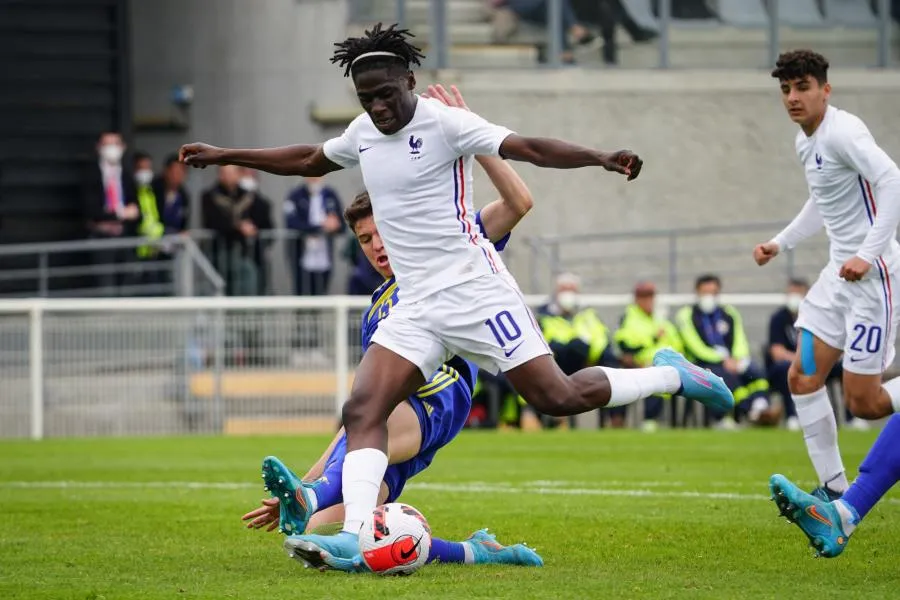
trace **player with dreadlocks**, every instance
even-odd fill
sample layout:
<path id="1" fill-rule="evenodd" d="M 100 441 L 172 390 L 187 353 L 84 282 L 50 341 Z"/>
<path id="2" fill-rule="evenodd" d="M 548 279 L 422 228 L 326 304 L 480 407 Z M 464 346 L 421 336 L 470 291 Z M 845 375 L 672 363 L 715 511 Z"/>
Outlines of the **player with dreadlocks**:
<path id="1" fill-rule="evenodd" d="M 653 367 L 623 370 L 592 366 L 568 376 L 558 368 L 518 287 L 496 251 L 475 225 L 472 186 L 472 156 L 491 155 L 550 168 L 600 167 L 636 179 L 643 162 L 631 151 L 601 152 L 554 139 L 521 136 L 465 110 L 414 94 L 416 80 L 410 66 L 419 64 L 423 54 L 408 41 L 409 31 L 378 25 L 360 37 L 338 44 L 333 58 L 353 80 L 363 112 L 341 135 L 322 144 L 248 150 L 224 149 L 196 143 L 182 146 L 181 157 L 189 165 L 235 164 L 284 175 L 318 176 L 359 165 L 371 200 L 375 223 L 388 253 L 402 300 L 381 323 L 358 367 L 349 400 L 344 405 L 342 415 L 348 443 L 342 478 L 345 519 L 343 531 L 335 536 L 304 535 L 293 546 L 313 563 L 325 556 L 348 559 L 358 554 L 358 531 L 374 507 L 387 465 L 387 418 L 398 404 L 414 393 L 449 358 L 458 355 L 491 372 L 503 371 L 516 390 L 540 412 L 557 416 L 573 415 L 607 406 L 621 406 L 651 395 L 677 392 L 725 412 L 733 407 L 733 396 L 720 378 L 690 365 L 681 355 L 666 349 L 656 355 Z M 282 497 L 295 489 L 274 490 Z"/>

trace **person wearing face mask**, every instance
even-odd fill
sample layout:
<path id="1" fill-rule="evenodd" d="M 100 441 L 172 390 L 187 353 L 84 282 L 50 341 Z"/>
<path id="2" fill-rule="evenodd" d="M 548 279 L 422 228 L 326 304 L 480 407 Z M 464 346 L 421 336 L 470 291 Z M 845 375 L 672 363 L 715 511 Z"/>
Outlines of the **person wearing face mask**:
<path id="1" fill-rule="evenodd" d="M 287 197 L 284 204 L 286 226 L 300 233 L 294 257 L 295 291 L 296 295 L 323 295 L 328 293 L 333 264 L 335 238 L 346 230 L 341 201 L 334 189 L 324 183 L 324 179 L 320 177 L 307 177 L 302 184 L 292 190 Z"/>
<path id="2" fill-rule="evenodd" d="M 607 327 L 592 308 L 583 308 L 580 303 L 580 278 L 572 273 L 563 273 L 557 277 L 556 288 L 553 299 L 550 303 L 538 309 L 538 319 L 543 335 L 553 354 L 555 360 L 564 373 L 570 374 L 589 366 L 619 367 L 619 363 L 610 344 L 610 334 Z M 603 410 L 603 416 L 608 418 L 611 426 L 620 427 L 624 425 L 627 406 Z"/>
<path id="3" fill-rule="evenodd" d="M 735 398 L 735 412 L 738 417 L 746 417 L 749 422 L 756 425 L 773 425 L 779 421 L 781 414 L 780 407 L 771 406 L 768 396 L 769 384 L 762 370 L 751 358 L 750 349 L 740 314 L 733 306 L 720 304 L 721 281 L 716 275 L 703 275 L 696 280 L 695 289 L 697 300 L 694 305 L 684 307 L 677 313 L 676 323 L 685 348 L 685 354 L 698 366 L 706 368 L 723 378 Z M 713 414 L 719 428 L 734 428 L 734 421 L 730 415 Z"/>
<path id="4" fill-rule="evenodd" d="M 667 347 L 683 353 L 683 345 L 674 324 L 655 312 L 655 303 L 656 287 L 651 281 L 638 282 L 634 289 L 634 302 L 626 307 L 619 326 L 614 335 L 614 340 L 618 348 L 620 361 L 625 368 L 642 368 L 652 365 L 653 356 L 660 350 Z M 657 420 L 663 409 L 663 396 L 652 396 L 645 399 L 645 411 L 643 429 L 648 432 L 654 432 L 658 426 Z"/>
<path id="5" fill-rule="evenodd" d="M 189 227 L 190 198 L 184 184 L 186 179 L 186 166 L 178 160 L 177 154 L 171 154 L 165 158 L 162 174 L 153 179 L 152 186 L 157 203 L 157 210 L 166 235 L 182 233 Z"/>
<path id="6" fill-rule="evenodd" d="M 780 394 L 784 405 L 785 425 L 790 431 L 798 431 L 800 427 L 794 402 L 788 385 L 788 371 L 796 356 L 797 346 L 797 332 L 795 325 L 800 305 L 809 290 L 809 283 L 803 279 L 793 279 L 788 282 L 785 305 L 772 315 L 769 324 L 769 336 L 766 359 L 767 376 L 771 387 Z M 842 365 L 838 362 L 833 367 L 826 380 L 828 382 L 842 379 Z"/>
<path id="7" fill-rule="evenodd" d="M 135 235 L 140 212 L 137 205 L 135 180 L 131 170 L 122 163 L 126 145 L 118 132 L 104 132 L 99 136 L 96 148 L 99 161 L 86 172 L 82 188 L 83 209 L 89 236 L 93 239 L 111 239 Z M 105 268 L 112 265 L 128 262 L 133 254 L 125 250 L 100 250 L 92 252 L 92 261 L 95 266 Z M 97 274 L 96 285 L 110 295 L 118 294 L 117 285 L 126 282 L 113 271 Z"/>
<path id="8" fill-rule="evenodd" d="M 259 295 L 263 292 L 261 256 L 258 243 L 258 231 L 272 228 L 270 206 L 267 200 L 258 194 L 254 174 L 241 167 L 229 165 L 218 168 L 218 183 L 205 191 L 202 197 L 202 220 L 204 228 L 212 229 L 216 234 L 213 246 L 213 254 L 218 270 L 225 275 L 227 294 L 238 296 Z"/>
<path id="9" fill-rule="evenodd" d="M 152 184 L 154 177 L 152 159 L 149 154 L 142 152 L 136 152 L 134 156 L 134 176 L 136 187 L 138 204 L 141 216 L 137 231 L 140 236 L 153 240 L 158 239 L 164 234 L 164 229 L 159 216 L 157 199 Z M 155 259 L 158 254 L 158 249 L 152 245 L 147 245 L 137 248 L 137 254 L 138 258 L 145 261 Z M 160 271 L 151 268 L 142 275 L 145 282 L 154 283 L 160 281 Z"/>

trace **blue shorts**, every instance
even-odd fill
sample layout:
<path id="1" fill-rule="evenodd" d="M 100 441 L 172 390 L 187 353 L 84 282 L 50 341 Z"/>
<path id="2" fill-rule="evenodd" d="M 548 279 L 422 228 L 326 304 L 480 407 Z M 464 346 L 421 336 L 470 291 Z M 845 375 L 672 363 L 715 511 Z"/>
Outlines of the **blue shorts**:
<path id="1" fill-rule="evenodd" d="M 471 390 L 463 377 L 448 386 L 430 395 L 411 396 L 407 400 L 417 414 L 421 430 L 422 443 L 418 454 L 406 462 L 389 465 L 384 476 L 384 480 L 388 487 L 388 502 L 393 502 L 400 496 L 407 481 L 428 467 L 431 463 L 437 451 L 455 438 L 465 424 L 471 408 L 472 398 Z M 338 461 L 342 463 L 346 454 L 346 435 L 342 435 L 326 462 L 325 472 Z"/>

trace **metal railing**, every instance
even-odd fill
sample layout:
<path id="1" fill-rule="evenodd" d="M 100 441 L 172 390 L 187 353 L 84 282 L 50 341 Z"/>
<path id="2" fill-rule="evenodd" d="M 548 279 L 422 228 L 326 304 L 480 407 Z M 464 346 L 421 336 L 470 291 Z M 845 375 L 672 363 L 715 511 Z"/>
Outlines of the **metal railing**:
<path id="1" fill-rule="evenodd" d="M 157 239 L 133 237 L 6 245 L 0 245 L 0 264 L 5 265 L 0 274 L 0 284 L 6 296 L 43 297 L 62 296 L 133 295 L 145 296 L 168 295 L 188 296 L 199 295 L 222 295 L 225 283 L 193 238 L 186 235 L 168 235 Z"/>
<path id="2" fill-rule="evenodd" d="M 794 29 L 804 36 L 817 29 L 824 31 L 871 30 L 875 35 L 863 42 L 867 48 L 871 45 L 871 59 L 857 66 L 874 66 L 886 68 L 891 66 L 891 39 L 892 27 L 891 0 L 874 0 L 874 11 L 851 21 L 825 13 L 827 5 L 818 2 L 804 3 L 802 8 L 787 4 L 797 0 L 743 0 L 746 4 L 744 10 L 752 5 L 751 18 L 745 21 L 737 19 L 729 23 L 737 32 L 758 30 L 766 36 L 763 43 L 751 34 L 748 44 L 759 43 L 760 57 L 752 64 L 745 64 L 746 68 L 759 68 L 764 57 L 771 66 L 782 49 L 783 29 Z M 349 15 L 351 23 L 369 24 L 375 21 L 398 22 L 420 34 L 427 34 L 428 58 L 427 67 L 440 69 L 458 66 L 452 64 L 450 50 L 457 42 L 454 38 L 454 11 L 477 15 L 463 22 L 466 32 L 471 32 L 473 26 L 488 21 L 488 0 L 351 0 Z M 658 34 L 656 66 L 663 69 L 673 67 L 673 31 L 681 29 L 693 30 L 698 38 L 704 29 L 708 31 L 722 23 L 718 16 L 703 25 L 688 20 L 683 23 L 673 17 L 673 0 L 659 0 L 656 12 L 650 0 L 624 0 L 625 9 L 639 12 L 645 26 L 653 26 Z M 543 66 L 554 68 L 562 66 L 561 57 L 564 48 L 563 7 L 566 0 L 547 0 L 544 24 L 520 23 L 518 29 L 537 30 L 537 35 L 527 35 L 528 43 L 535 42 L 547 50 Z M 854 5 L 860 11 L 870 11 L 869 0 Z M 474 9 L 480 1 L 484 6 L 480 17 Z M 857 46 L 861 43 L 859 39 L 848 39 L 848 45 Z M 478 67 L 486 63 L 475 60 L 469 67 Z M 809 19 L 802 18 L 804 9 L 810 11 Z M 467 38 L 458 43 L 470 43 Z M 489 35 L 483 43 L 490 43 Z"/>
<path id="3" fill-rule="evenodd" d="M 44 299 L 0 300 L 0 437 L 42 437 L 117 435 L 163 435 L 189 433 L 262 433 L 331 430 L 350 389 L 353 368 L 361 358 L 359 317 L 369 300 L 354 296 L 282 297 L 204 297 L 186 298 Z M 722 300 L 739 308 L 752 346 L 758 351 L 766 337 L 769 315 L 784 302 L 783 294 L 723 295 Z M 582 305 L 595 307 L 602 320 L 614 327 L 631 298 L 630 294 L 583 296 Z M 659 294 L 655 303 L 662 314 L 694 301 L 693 295 Z M 526 301 L 534 308 L 546 302 L 546 296 L 529 296 Z"/>
<path id="4" fill-rule="evenodd" d="M 585 290 L 607 293 L 630 290 L 637 280 L 650 280 L 671 293 L 692 291 L 695 278 L 701 274 L 713 273 L 724 279 L 727 289 L 738 292 L 781 291 L 787 280 L 798 276 L 810 278 L 824 267 L 828 256 L 827 240 L 822 236 L 812 238 L 796 249 L 787 251 L 764 269 L 759 269 L 752 260 L 752 250 L 755 244 L 769 239 L 785 226 L 787 222 L 765 222 L 749 224 L 572 235 L 544 235 L 525 238 L 530 254 L 530 272 L 529 289 L 533 291 L 552 289 L 557 275 L 568 271 L 580 275 Z"/>

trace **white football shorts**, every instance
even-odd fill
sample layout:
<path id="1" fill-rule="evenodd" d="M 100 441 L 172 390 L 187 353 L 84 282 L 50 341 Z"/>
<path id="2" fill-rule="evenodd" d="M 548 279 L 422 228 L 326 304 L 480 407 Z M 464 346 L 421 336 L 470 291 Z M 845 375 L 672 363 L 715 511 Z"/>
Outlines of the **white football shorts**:
<path id="1" fill-rule="evenodd" d="M 551 352 L 532 313 L 514 279 L 506 270 L 495 274 L 488 274 L 439 291 L 418 302 L 399 302 L 381 322 L 371 341 L 400 355 L 416 365 L 427 379 L 446 361 L 455 355 L 470 360 L 490 373 L 505 372 L 534 358 Z M 402 288 L 399 293 L 402 301 Z"/>
<path id="2" fill-rule="evenodd" d="M 900 272 L 889 272 L 884 260 L 878 259 L 867 277 L 857 282 L 849 282 L 838 277 L 840 266 L 832 263 L 825 267 L 801 304 L 795 326 L 799 329 L 805 329 L 832 347 L 843 350 L 843 367 L 848 371 L 859 374 L 882 374 L 894 360 L 896 335 L 900 307 L 892 288 L 900 281 Z"/>

